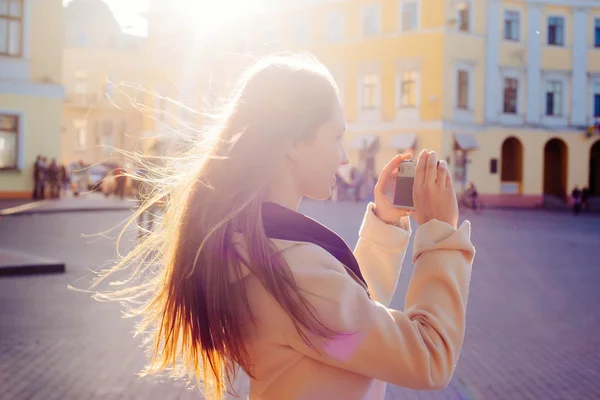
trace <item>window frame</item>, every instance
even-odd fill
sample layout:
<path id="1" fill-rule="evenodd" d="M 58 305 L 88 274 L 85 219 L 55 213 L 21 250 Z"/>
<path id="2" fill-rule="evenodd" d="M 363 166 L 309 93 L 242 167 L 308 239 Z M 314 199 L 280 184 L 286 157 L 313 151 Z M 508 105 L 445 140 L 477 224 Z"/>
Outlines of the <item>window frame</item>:
<path id="1" fill-rule="evenodd" d="M 399 0 L 399 6 L 398 11 L 399 9 L 398 21 L 399 29 L 398 29 L 400 33 L 408 33 L 415 32 L 420 30 L 421 3 L 421 1 L 417 0 Z M 404 24 L 404 18 L 405 14 L 404 11 L 404 7 L 410 4 L 415 6 L 414 15 L 414 21 L 412 29 L 406 30 Z"/>
<path id="2" fill-rule="evenodd" d="M 471 72 L 469 69 L 458 67 L 456 70 L 456 76 L 455 74 L 457 88 L 456 92 L 455 103 L 455 108 L 461 110 L 472 110 L 471 105 L 472 101 L 471 96 L 471 80 L 472 82 Z M 461 104 L 461 72 L 465 72 L 467 81 L 466 79 L 467 84 L 466 89 L 466 104 Z"/>
<path id="3" fill-rule="evenodd" d="M 15 135 L 15 149 L 14 147 L 15 157 L 14 163 L 12 166 L 8 166 L 4 167 L 0 166 L 0 171 L 17 171 L 21 170 L 22 166 L 21 142 L 22 138 L 22 127 L 23 117 L 22 113 L 12 111 L 8 110 L 0 110 L 0 118 L 4 117 L 11 118 L 15 119 L 13 130 L 4 129 L 0 127 L 1 132 Z"/>
<path id="4" fill-rule="evenodd" d="M 379 95 L 380 91 L 381 79 L 379 74 L 375 72 L 367 72 L 362 74 L 361 75 L 361 102 L 360 106 L 361 110 L 367 112 L 371 112 L 380 109 L 380 102 Z M 375 83 L 369 85 L 372 89 L 373 93 L 374 105 L 367 107 L 366 100 L 367 99 L 366 92 L 367 87 L 366 82 L 366 78 L 373 76 L 376 78 Z"/>
<path id="5" fill-rule="evenodd" d="M 25 0 L 8 0 L 7 4 L 7 14 L 0 12 L 0 20 L 6 20 L 6 29 L 4 33 L 5 34 L 7 47 L 6 50 L 0 49 L 0 56 L 4 57 L 19 58 L 23 57 L 24 51 L 24 32 Z M 10 28 L 11 22 L 17 22 L 19 25 L 18 53 L 10 53 L 11 35 L 11 30 Z M 13 4 L 20 4 L 20 15 L 17 16 L 11 15 L 11 9 Z"/>
<path id="6" fill-rule="evenodd" d="M 519 93 L 520 79 L 516 77 L 510 76 L 503 76 L 503 106 L 502 111 L 504 115 L 517 115 L 519 112 Z M 507 111 L 507 89 L 513 90 L 514 100 L 514 111 Z M 509 80 L 515 82 L 517 86 L 511 89 L 506 87 Z"/>
<path id="7" fill-rule="evenodd" d="M 415 69 L 404 69 L 399 72 L 399 76 L 398 85 L 399 83 L 397 104 L 399 109 L 414 109 L 419 107 L 419 98 L 418 94 L 419 86 L 419 71 Z M 404 104 L 404 93 L 405 82 L 408 82 L 412 84 L 412 88 L 414 92 L 412 97 L 414 98 L 414 104 Z M 405 74 L 412 74 L 412 80 L 406 81 L 404 80 Z"/>
<path id="8" fill-rule="evenodd" d="M 521 10 L 513 8 L 505 8 L 504 10 L 503 19 L 504 23 L 503 28 L 503 40 L 511 42 L 521 42 L 522 34 L 522 16 L 523 14 Z M 516 38 L 510 37 L 507 34 L 507 18 L 508 14 L 513 14 L 517 16 L 516 22 L 517 26 L 516 27 Z"/>
<path id="9" fill-rule="evenodd" d="M 473 6 L 474 2 L 471 0 L 458 0 L 456 6 L 456 27 L 457 31 L 464 33 L 473 33 Z M 468 23 L 466 31 L 462 29 L 461 24 L 462 18 L 459 18 L 461 14 L 461 10 L 459 8 L 460 4 L 465 4 L 468 8 L 467 12 L 468 18 Z"/>
<path id="10" fill-rule="evenodd" d="M 563 47 L 566 45 L 567 25 L 566 17 L 563 15 L 548 15 L 546 21 L 546 44 L 549 46 Z M 550 26 L 551 28 L 550 21 L 552 19 L 557 19 L 562 20 L 562 43 L 550 43 Z M 555 35 L 556 38 L 556 32 Z"/>
<path id="11" fill-rule="evenodd" d="M 565 117 L 565 86 L 563 81 L 558 79 L 549 79 L 544 82 L 545 86 L 544 91 L 545 98 L 544 99 L 544 115 L 547 117 L 561 118 Z M 551 84 L 559 84 L 560 92 L 559 90 L 560 97 L 558 114 L 554 110 L 556 107 L 556 100 L 554 95 L 553 97 L 553 109 L 552 114 L 548 114 L 548 96 L 550 92 L 547 87 Z M 551 93 L 557 93 L 555 91 Z"/>
<path id="12" fill-rule="evenodd" d="M 380 35 L 382 31 L 382 25 L 381 27 L 382 18 L 381 13 L 382 15 L 382 9 L 380 4 L 370 4 L 362 6 L 361 19 L 361 35 L 364 37 L 374 37 Z M 373 11 L 375 12 L 376 28 L 375 32 L 367 32 L 366 29 L 367 24 L 365 24 L 368 12 Z"/>
<path id="13" fill-rule="evenodd" d="M 594 20 L 594 26 L 592 32 L 594 36 L 593 38 L 594 48 L 600 48 L 600 17 L 595 17 Z"/>

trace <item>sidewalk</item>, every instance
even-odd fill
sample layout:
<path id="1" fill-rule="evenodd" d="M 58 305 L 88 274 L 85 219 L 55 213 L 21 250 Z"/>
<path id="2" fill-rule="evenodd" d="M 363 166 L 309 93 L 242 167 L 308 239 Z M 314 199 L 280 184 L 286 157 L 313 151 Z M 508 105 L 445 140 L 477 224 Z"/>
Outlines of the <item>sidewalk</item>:
<path id="1" fill-rule="evenodd" d="M 90 193 L 77 197 L 70 197 L 59 199 L 52 199 L 37 201 L 18 201 L 12 200 L 0 201 L 0 216 L 29 215 L 33 214 L 75 212 L 106 211 L 117 211 L 130 210 L 136 207 L 135 199 L 127 198 L 123 200 L 113 197 L 106 198 L 102 194 L 94 193 Z"/>

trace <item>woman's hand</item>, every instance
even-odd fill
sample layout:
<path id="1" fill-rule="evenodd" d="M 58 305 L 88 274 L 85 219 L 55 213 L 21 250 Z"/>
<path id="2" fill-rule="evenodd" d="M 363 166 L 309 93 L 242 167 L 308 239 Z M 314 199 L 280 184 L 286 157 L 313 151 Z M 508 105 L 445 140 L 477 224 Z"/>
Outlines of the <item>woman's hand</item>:
<path id="1" fill-rule="evenodd" d="M 412 153 L 402 153 L 391 160 L 383 170 L 375 186 L 374 193 L 374 200 L 375 206 L 373 210 L 376 216 L 385 223 L 395 225 L 403 217 L 409 215 L 410 210 L 399 208 L 393 205 L 393 201 L 385 194 L 394 192 L 399 165 L 404 161 L 411 159 Z"/>
<path id="2" fill-rule="evenodd" d="M 413 190 L 413 199 L 415 210 L 412 214 L 419 225 L 424 224 L 432 219 L 436 219 L 449 224 L 456 229 L 458 221 L 459 214 L 456 195 L 451 176 L 446 161 L 443 160 L 438 163 L 437 154 L 433 151 L 423 150 L 420 155 L 417 163 L 416 172 Z"/>

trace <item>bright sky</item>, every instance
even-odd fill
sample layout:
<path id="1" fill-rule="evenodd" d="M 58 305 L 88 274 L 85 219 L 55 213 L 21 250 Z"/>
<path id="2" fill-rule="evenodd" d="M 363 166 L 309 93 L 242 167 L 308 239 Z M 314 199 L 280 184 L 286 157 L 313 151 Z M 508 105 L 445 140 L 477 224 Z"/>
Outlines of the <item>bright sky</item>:
<path id="1" fill-rule="evenodd" d="M 147 10 L 150 0 L 102 0 L 109 5 L 119 23 L 123 27 L 125 32 L 137 35 L 146 35 L 146 20 L 139 15 Z M 63 0 L 63 5 L 66 5 L 73 0 Z"/>

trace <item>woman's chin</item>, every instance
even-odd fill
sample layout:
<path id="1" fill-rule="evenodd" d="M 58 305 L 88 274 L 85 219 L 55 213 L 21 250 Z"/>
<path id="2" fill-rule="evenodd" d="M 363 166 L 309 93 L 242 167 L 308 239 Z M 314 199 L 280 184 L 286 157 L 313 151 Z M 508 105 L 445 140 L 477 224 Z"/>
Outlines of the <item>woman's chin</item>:
<path id="1" fill-rule="evenodd" d="M 328 189 L 324 190 L 315 191 L 314 193 L 306 194 L 303 196 L 305 197 L 313 200 L 322 201 L 328 200 L 331 196 L 333 192 L 333 188 L 329 187 Z"/>

